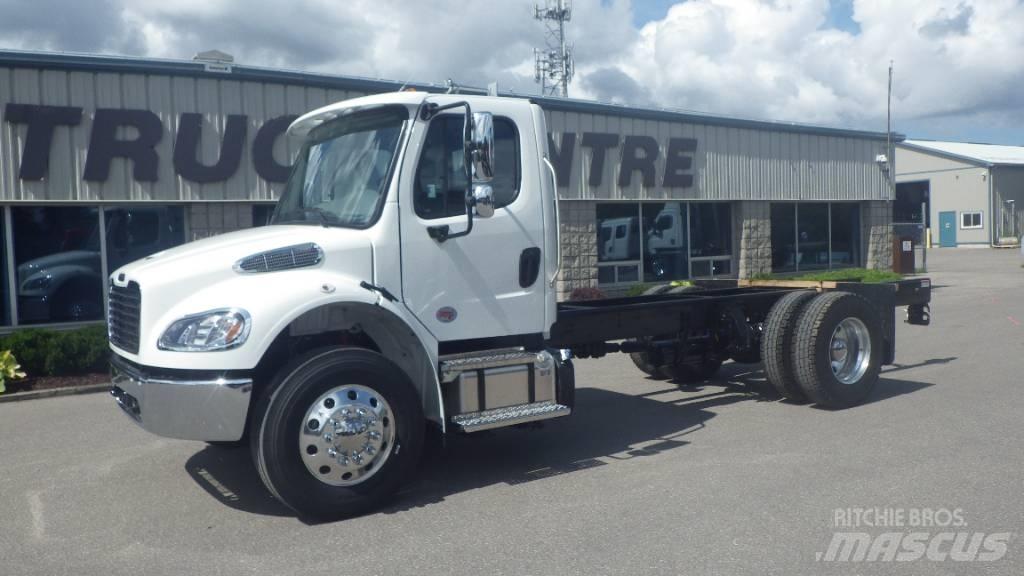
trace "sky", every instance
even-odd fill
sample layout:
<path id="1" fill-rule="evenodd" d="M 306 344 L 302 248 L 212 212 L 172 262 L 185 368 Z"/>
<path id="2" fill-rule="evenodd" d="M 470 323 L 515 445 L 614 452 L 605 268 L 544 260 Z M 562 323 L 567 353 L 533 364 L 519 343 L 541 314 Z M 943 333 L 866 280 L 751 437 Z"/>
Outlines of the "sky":
<path id="1" fill-rule="evenodd" d="M 896 73 L 893 93 L 894 129 L 910 137 L 1024 145 L 1024 0 L 575 0 L 567 34 L 575 49 L 576 70 L 569 96 L 631 105 L 870 130 L 885 131 L 888 70 L 891 61 Z M 482 86 L 497 80 L 501 89 L 534 94 L 533 48 L 544 45 L 543 25 L 532 17 L 536 0 L 115 0 L 0 0 L 0 48 L 104 53 L 144 57 L 190 59 L 196 52 L 216 48 L 235 55 L 236 63 L 370 77 Z"/>

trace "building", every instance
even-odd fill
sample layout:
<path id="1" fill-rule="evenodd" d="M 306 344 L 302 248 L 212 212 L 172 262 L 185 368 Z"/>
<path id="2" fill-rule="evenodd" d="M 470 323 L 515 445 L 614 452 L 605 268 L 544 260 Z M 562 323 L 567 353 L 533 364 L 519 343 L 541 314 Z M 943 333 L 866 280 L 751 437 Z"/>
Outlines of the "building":
<path id="1" fill-rule="evenodd" d="M 896 160 L 896 195 L 893 209 L 895 222 L 924 222 L 930 233 L 931 245 L 947 247 L 971 245 L 1018 245 L 1022 230 L 1020 212 L 1024 207 L 1024 147 L 920 140 L 907 140 L 897 145 Z"/>
<path id="2" fill-rule="evenodd" d="M 297 147 L 283 133 L 294 116 L 337 100 L 409 87 L 440 92 L 448 87 L 283 71 L 237 65 L 226 54 L 211 52 L 196 62 L 0 51 L 0 236 L 4 239 L 0 272 L 2 327 L 102 320 L 107 273 L 124 263 L 193 239 L 267 223 Z M 551 155 L 560 183 L 563 271 L 557 290 L 564 299 L 577 287 L 598 286 L 612 290 L 647 282 L 702 277 L 725 277 L 855 266 L 888 267 L 891 263 L 891 187 L 887 175 L 887 134 L 608 105 L 585 101 L 537 98 L 547 114 Z"/>

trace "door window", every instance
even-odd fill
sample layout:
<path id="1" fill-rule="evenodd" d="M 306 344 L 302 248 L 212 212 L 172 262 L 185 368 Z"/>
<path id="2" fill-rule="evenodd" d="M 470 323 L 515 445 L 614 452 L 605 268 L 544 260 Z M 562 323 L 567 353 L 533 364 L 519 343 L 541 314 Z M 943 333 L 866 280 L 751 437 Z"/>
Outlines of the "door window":
<path id="1" fill-rule="evenodd" d="M 466 214 L 465 196 L 468 183 L 464 161 L 463 142 L 464 117 L 460 115 L 441 115 L 431 122 L 417 168 L 414 186 L 414 207 L 416 214 L 422 218 L 431 219 Z M 495 154 L 495 174 L 490 184 L 493 188 L 495 208 L 501 208 L 512 203 L 518 195 L 520 173 L 518 136 L 513 122 L 505 118 L 494 118 Z"/>

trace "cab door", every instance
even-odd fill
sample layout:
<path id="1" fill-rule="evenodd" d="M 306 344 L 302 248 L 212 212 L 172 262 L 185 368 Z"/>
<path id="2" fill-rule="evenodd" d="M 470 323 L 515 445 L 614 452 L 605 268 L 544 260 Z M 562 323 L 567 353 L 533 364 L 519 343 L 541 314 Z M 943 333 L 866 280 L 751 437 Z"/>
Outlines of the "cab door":
<path id="1" fill-rule="evenodd" d="M 467 184 L 463 159 L 463 107 L 427 120 L 416 118 L 401 175 L 399 200 L 401 217 L 402 297 L 406 306 L 440 342 L 447 341 L 541 334 L 544 330 L 545 306 L 544 235 L 539 163 L 527 160 L 539 158 L 529 107 L 508 105 L 495 98 L 491 106 L 483 107 L 475 100 L 473 112 L 492 112 L 494 119 L 495 138 L 494 213 L 490 218 L 475 217 L 471 234 L 439 242 L 430 235 L 429 228 L 447 226 L 452 234 L 466 229 L 465 193 Z M 435 98 L 441 104 L 455 99 Z"/>

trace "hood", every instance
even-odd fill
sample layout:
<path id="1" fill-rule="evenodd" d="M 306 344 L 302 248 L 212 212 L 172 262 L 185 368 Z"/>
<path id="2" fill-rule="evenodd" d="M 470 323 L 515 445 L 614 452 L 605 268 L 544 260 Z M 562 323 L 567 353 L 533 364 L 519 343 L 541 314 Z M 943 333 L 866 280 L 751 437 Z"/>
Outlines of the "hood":
<path id="1" fill-rule="evenodd" d="M 190 279 L 203 279 L 205 283 L 214 282 L 219 278 L 229 278 L 239 275 L 233 269 L 234 264 L 243 258 L 266 251 L 312 242 L 318 245 L 323 251 L 327 262 L 340 255 L 350 257 L 365 250 L 365 257 L 369 260 L 371 243 L 363 231 L 333 227 L 327 228 L 310 225 L 272 225 L 228 233 L 192 242 L 154 254 L 126 265 L 112 273 L 112 279 L 117 285 L 132 280 L 151 288 L 161 285 L 182 283 Z"/>

